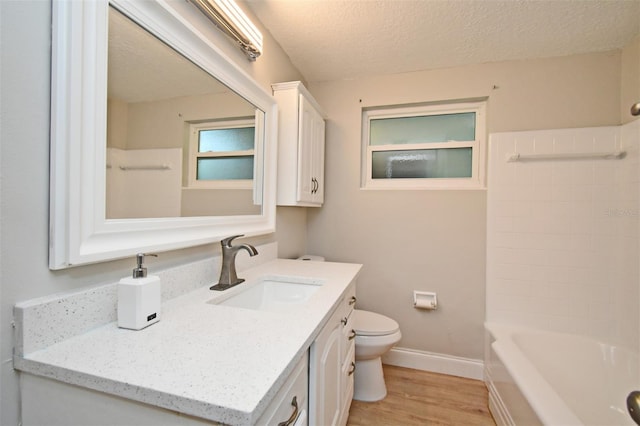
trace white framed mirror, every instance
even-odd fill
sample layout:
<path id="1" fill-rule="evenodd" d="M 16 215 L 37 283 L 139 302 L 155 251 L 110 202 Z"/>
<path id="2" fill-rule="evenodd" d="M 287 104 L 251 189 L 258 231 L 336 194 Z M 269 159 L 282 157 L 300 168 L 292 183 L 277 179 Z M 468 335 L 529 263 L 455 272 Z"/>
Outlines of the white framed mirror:
<path id="1" fill-rule="evenodd" d="M 233 234 L 257 235 L 273 232 L 275 228 L 275 195 L 277 107 L 272 97 L 166 1 L 130 1 L 122 0 L 82 2 L 54 0 L 53 10 L 50 229 L 50 269 L 59 269 L 129 256 L 138 252 L 168 250 L 214 242 Z M 225 148 L 221 154 L 207 142 L 198 143 L 199 132 L 221 131 L 245 134 L 239 148 Z M 216 164 L 230 161 L 231 176 Z"/>

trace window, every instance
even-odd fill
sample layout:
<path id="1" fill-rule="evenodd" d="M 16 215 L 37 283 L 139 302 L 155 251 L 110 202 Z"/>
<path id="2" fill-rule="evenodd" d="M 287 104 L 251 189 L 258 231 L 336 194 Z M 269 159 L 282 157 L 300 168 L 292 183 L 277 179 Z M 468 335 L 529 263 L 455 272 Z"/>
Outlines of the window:
<path id="1" fill-rule="evenodd" d="M 368 189 L 465 189 L 484 188 L 485 117 L 485 102 L 473 102 L 415 106 L 368 108 L 363 109 L 362 119 L 363 125 L 363 146 L 362 187 Z"/>
<path id="2" fill-rule="evenodd" d="M 255 120 L 251 119 L 215 121 L 190 125 L 189 168 L 189 187 L 228 189 L 235 188 L 252 188 L 254 175 L 255 141 Z"/>

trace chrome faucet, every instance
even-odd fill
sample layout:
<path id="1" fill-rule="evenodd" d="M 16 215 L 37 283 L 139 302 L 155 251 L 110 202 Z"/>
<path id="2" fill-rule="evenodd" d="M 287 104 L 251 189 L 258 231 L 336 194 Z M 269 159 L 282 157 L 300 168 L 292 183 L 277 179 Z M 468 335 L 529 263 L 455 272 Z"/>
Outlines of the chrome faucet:
<path id="1" fill-rule="evenodd" d="M 231 244 L 233 240 L 244 235 L 236 235 L 224 239 L 221 241 L 222 253 L 222 264 L 219 283 L 209 288 L 212 290 L 222 291 L 244 282 L 245 280 L 237 277 L 235 259 L 237 254 L 240 249 L 245 249 L 252 257 L 258 254 L 258 252 L 251 244 L 245 244 L 233 246 Z"/>

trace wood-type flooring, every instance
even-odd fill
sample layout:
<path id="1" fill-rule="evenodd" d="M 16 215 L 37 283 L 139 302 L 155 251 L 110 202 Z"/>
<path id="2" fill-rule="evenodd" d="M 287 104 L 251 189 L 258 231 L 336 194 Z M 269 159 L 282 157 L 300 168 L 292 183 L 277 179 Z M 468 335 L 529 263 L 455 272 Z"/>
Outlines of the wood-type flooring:
<path id="1" fill-rule="evenodd" d="M 347 426 L 389 426 L 434 425 L 496 426 L 488 407 L 488 393 L 485 384 L 481 381 L 387 365 L 383 366 L 387 388 L 387 396 L 384 400 L 372 403 L 352 400 Z"/>

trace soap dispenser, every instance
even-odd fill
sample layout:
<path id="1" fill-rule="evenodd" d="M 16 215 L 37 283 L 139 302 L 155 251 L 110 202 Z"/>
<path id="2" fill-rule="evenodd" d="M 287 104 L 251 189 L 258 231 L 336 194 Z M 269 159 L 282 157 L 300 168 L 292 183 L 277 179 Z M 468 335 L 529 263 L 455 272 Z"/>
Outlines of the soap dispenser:
<path id="1" fill-rule="evenodd" d="M 121 279 L 118 285 L 118 326 L 127 329 L 140 330 L 160 320 L 161 294 L 160 280 L 158 276 L 152 275 L 147 276 L 147 270 L 143 265 L 145 255 L 157 257 L 157 254 L 147 254 L 141 253 L 137 255 L 137 265 L 133 272 L 132 277 L 128 277 Z"/>

